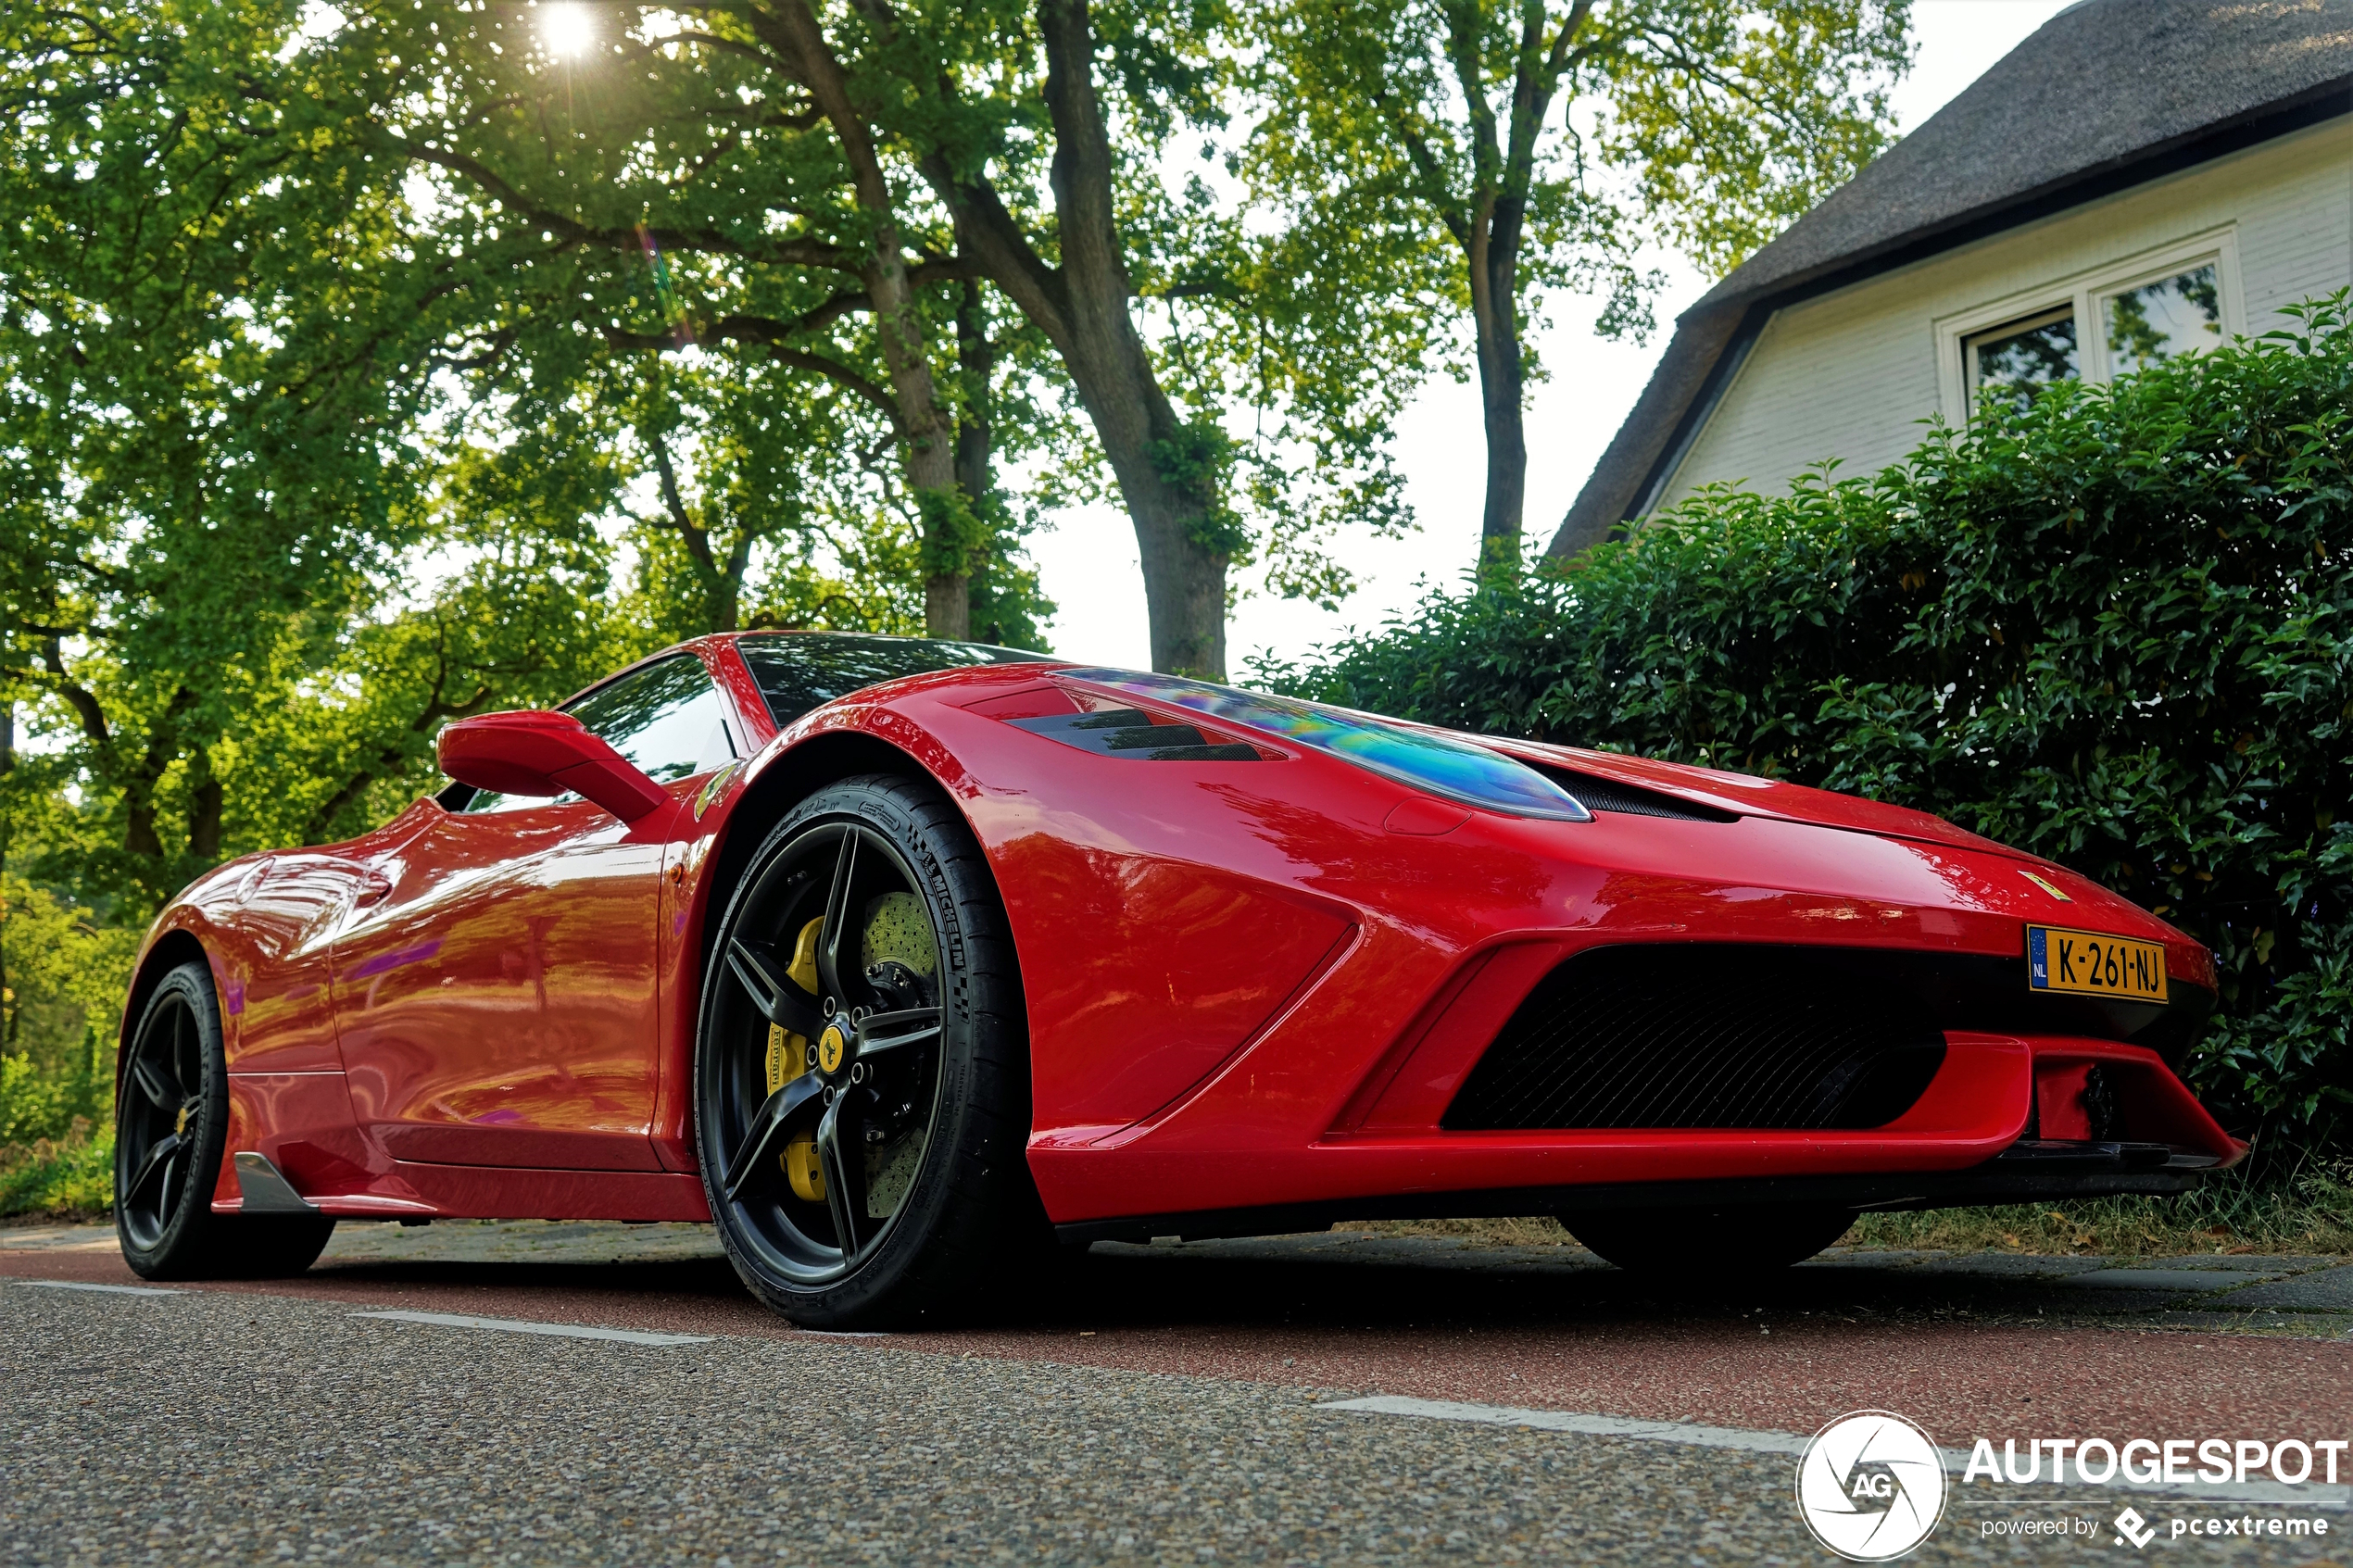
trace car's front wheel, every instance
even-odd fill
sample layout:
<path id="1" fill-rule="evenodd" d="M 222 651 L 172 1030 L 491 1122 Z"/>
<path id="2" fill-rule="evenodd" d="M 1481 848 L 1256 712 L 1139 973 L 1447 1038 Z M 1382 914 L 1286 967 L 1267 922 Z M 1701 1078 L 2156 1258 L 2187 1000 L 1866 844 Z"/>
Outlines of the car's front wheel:
<path id="1" fill-rule="evenodd" d="M 1037 1250 L 1045 1226 L 1024 1159 L 1028 1116 L 1026 1037 L 1013 941 L 980 849 L 951 803 L 925 783 L 882 775 L 844 780 L 794 808 L 760 846 L 714 934 L 704 983 L 695 1071 L 698 1165 L 717 1229 L 740 1276 L 760 1299 L 794 1321 L 814 1328 L 940 1318 L 977 1304 L 996 1278 Z"/>
<path id="2" fill-rule="evenodd" d="M 191 961 L 166 972 L 150 992 L 133 1033 L 118 1093 L 116 1121 L 116 1220 L 121 1252 L 132 1271 L 149 1279 L 271 1277 L 302 1273 L 318 1257 L 333 1233 L 334 1220 L 323 1216 L 215 1214 L 210 1206 L 222 1161 L 229 1110 L 222 1037 L 213 982 L 205 963 Z"/>
<path id="3" fill-rule="evenodd" d="M 1856 1218 L 1851 1210 L 1831 1206 L 1803 1204 L 1759 1204 L 1701 1208 L 1667 1208 L 1567 1212 L 1559 1220 L 1578 1241 L 1618 1268 L 1653 1276 L 1690 1281 L 1777 1270 L 1809 1259 L 1842 1237 Z"/>

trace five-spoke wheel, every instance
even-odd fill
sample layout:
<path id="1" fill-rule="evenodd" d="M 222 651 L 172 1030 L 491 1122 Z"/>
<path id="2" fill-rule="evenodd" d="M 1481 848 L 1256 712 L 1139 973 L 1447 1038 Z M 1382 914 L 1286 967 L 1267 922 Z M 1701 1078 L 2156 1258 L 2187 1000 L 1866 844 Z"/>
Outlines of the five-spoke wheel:
<path id="1" fill-rule="evenodd" d="M 211 1129 L 207 1120 L 204 1035 L 196 1009 L 200 1000 L 187 985 L 167 983 L 157 987 L 132 1045 L 122 1078 L 116 1150 L 118 1223 L 123 1236 L 132 1247 L 152 1250 L 159 1245 L 186 1196 L 189 1173 L 200 1155 L 199 1137 Z"/>
<path id="2" fill-rule="evenodd" d="M 252 1277 L 299 1273 L 314 1261 L 331 1236 L 334 1221 L 318 1215 L 215 1213 L 212 1207 L 222 1162 L 229 1111 L 226 1065 L 217 1000 L 208 965 L 194 960 L 167 972 L 152 985 L 131 1038 L 117 1101 L 116 1210 L 118 1234 L 124 1258 L 134 1271 L 148 1278 Z"/>
<path id="3" fill-rule="evenodd" d="M 756 853 L 713 936 L 697 1062 L 698 1130 L 705 1185 L 722 1235 L 742 1275 L 763 1298 L 801 1322 L 828 1323 L 931 1311 L 951 1282 L 971 1275 L 993 1234 L 1035 1216 L 1019 1150 L 1026 1104 L 1018 986 L 992 884 L 963 820 L 936 791 L 909 780 L 875 777 L 833 785 L 791 812 Z"/>

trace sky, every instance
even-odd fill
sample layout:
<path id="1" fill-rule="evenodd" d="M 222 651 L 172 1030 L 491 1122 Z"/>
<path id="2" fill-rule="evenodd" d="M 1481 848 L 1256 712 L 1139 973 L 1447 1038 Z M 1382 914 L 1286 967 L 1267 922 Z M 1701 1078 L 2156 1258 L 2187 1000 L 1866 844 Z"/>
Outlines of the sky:
<path id="1" fill-rule="evenodd" d="M 1239 603 L 1229 629 L 1228 671 L 1240 680 L 1253 653 L 1295 658 L 1355 628 L 1371 629 L 1416 602 L 1425 585 L 1453 584 L 1475 557 L 1484 479 L 1483 445 L 1476 386 L 1439 379 L 1428 385 L 1399 424 L 1395 449 L 1420 530 L 1395 542 L 1349 535 L 1338 551 L 1360 584 L 1336 614 L 1299 602 L 1252 596 Z M 1708 282 L 1675 256 L 1655 258 L 1669 281 L 1655 304 L 1659 328 L 1643 345 L 1598 338 L 1591 331 L 1595 306 L 1568 295 L 1552 303 L 1553 328 L 1535 342 L 1553 379 L 1533 388 L 1526 420 L 1529 453 L 1526 525 L 1530 535 L 1549 537 L 1650 376 L 1679 313 L 1705 291 Z M 1149 669 L 1144 596 L 1133 531 L 1123 512 L 1101 507 L 1070 510 L 1029 542 L 1047 595 L 1061 606 L 1048 633 L 1057 654 L 1085 662 Z M 1916 65 L 1893 96 L 1899 132 L 1916 127 L 2068 4 L 2070 0 L 1915 0 Z"/>

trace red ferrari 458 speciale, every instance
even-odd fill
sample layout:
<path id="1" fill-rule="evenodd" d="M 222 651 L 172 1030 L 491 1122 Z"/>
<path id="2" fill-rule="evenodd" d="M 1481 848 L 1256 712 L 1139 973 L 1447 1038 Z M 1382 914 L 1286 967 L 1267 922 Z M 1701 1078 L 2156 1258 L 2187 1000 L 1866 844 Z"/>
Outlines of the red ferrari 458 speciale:
<path id="1" fill-rule="evenodd" d="M 705 637 L 626 669 L 558 709 L 469 717 L 440 734 L 447 787 L 352 842 L 247 857 L 204 876 L 162 912 L 145 946 L 124 1018 L 119 1071 L 118 1227 L 131 1266 L 151 1277 L 299 1271 L 339 1221 L 507 1217 L 711 1221 L 750 1290 L 799 1323 L 833 1325 L 961 1308 L 1012 1260 L 1095 1239 L 1295 1232 L 1351 1217 L 1554 1213 L 1602 1256 L 1631 1268 L 1780 1266 L 1828 1246 L 1858 1211 L 2181 1189 L 2243 1155 L 2175 1074 L 2214 997 L 2210 955 L 2164 922 L 2080 876 L 1921 813 L 1755 777 L 1422 726 L 1173 677 L 1076 666 L 989 646 L 853 635 L 761 633 Z"/>

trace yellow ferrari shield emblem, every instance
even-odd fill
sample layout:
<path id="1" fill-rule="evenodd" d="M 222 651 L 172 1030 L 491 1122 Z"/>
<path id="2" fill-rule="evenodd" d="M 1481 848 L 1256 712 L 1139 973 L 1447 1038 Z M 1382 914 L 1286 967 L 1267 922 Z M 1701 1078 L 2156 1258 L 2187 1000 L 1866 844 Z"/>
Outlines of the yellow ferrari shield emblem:
<path id="1" fill-rule="evenodd" d="M 820 1038 L 818 1047 L 818 1064 L 822 1071 L 831 1074 L 840 1069 L 848 1046 L 848 1039 L 838 1024 L 827 1025 Z"/>

